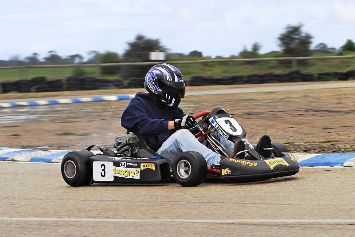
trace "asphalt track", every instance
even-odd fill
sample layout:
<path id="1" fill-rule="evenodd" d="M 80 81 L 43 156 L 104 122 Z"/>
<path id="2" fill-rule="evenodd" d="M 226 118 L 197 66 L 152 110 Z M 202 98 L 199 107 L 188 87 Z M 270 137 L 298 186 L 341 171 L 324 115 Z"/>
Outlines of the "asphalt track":
<path id="1" fill-rule="evenodd" d="M 88 187 L 74 188 L 67 186 L 61 178 L 59 164 L 22 163 L 18 162 L 0 162 L 0 236 L 202 236 L 355 236 L 355 168 L 303 168 L 300 173 L 293 177 L 278 179 L 256 183 L 224 183 L 208 182 L 193 188 L 183 188 L 174 183 L 156 185 L 112 186 L 95 185 Z M 323 83 L 309 85 L 279 86 L 260 86 L 253 88 L 234 88 L 211 91 L 207 94 L 236 93 L 283 90 L 298 90 L 328 88 L 355 87 L 355 82 Z M 191 94 L 198 95 L 201 91 L 196 91 Z"/>
<path id="2" fill-rule="evenodd" d="M 224 183 L 208 182 L 194 188 L 184 188 L 174 183 L 155 185 L 118 186 L 96 185 L 88 187 L 74 188 L 67 186 L 61 178 L 59 164 L 49 164 L 10 162 L 0 162 L 0 236 L 343 236 L 355 236 L 355 207 L 354 190 L 355 168 L 303 168 L 300 173 L 293 177 L 254 183 Z"/>

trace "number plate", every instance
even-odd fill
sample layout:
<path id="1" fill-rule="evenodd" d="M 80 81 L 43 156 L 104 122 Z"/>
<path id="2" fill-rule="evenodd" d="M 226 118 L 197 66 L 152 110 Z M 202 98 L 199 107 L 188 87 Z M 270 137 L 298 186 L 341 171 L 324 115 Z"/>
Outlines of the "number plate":
<path id="1" fill-rule="evenodd" d="M 231 135 L 236 136 L 242 135 L 243 131 L 243 130 L 239 123 L 233 118 L 225 117 L 221 117 L 223 118 L 217 118 L 217 122 L 221 127 L 224 131 Z"/>
<path id="2" fill-rule="evenodd" d="M 93 164 L 93 180 L 96 181 L 113 181 L 114 179 L 114 173 L 113 162 L 101 161 L 94 161 Z"/>

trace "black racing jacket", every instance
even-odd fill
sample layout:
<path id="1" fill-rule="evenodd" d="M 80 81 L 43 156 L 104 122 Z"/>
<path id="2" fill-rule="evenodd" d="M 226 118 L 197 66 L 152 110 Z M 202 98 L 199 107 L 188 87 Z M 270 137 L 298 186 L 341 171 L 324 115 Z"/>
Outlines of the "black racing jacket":
<path id="1" fill-rule="evenodd" d="M 128 130 L 143 138 L 148 146 L 155 151 L 159 149 L 163 142 L 167 140 L 176 130 L 168 130 L 168 121 L 176 119 L 181 119 L 184 115 L 183 111 L 178 107 L 170 107 L 160 102 L 155 100 L 153 96 L 147 93 L 138 92 L 130 102 L 128 106 L 124 111 L 122 115 L 121 121 L 121 125 Z"/>

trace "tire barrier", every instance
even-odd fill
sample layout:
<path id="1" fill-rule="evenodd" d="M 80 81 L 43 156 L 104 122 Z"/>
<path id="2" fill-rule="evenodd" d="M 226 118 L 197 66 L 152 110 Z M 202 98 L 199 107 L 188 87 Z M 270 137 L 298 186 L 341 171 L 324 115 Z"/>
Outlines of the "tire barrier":
<path id="1" fill-rule="evenodd" d="M 144 86 L 144 80 L 141 78 L 132 78 L 128 81 L 127 86 L 127 88 L 143 88 Z"/>
<path id="2" fill-rule="evenodd" d="M 65 79 L 66 90 L 72 91 L 77 90 L 88 90 L 105 89 L 124 88 L 124 86 L 123 81 L 119 80 L 98 79 L 94 77 L 83 77 L 79 78 L 75 77 L 69 77 Z"/>
<path id="3" fill-rule="evenodd" d="M 47 151 L 32 149 L 20 149 L 4 147 L 0 147 L 0 161 L 12 161 L 31 162 L 35 162 L 56 163 L 61 162 L 62 157 L 70 151 L 66 150 L 47 150 Z M 298 161 L 301 167 L 355 167 L 355 153 L 337 153 L 315 154 L 297 153 L 293 153 L 294 156 Z"/>
<path id="4" fill-rule="evenodd" d="M 63 91 L 86 90 L 108 89 L 121 88 L 127 88 L 122 80 L 116 80 L 100 79 L 93 77 L 68 77 L 65 79 L 51 80 L 47 80 L 46 77 L 35 77 L 28 80 L 22 80 L 12 81 L 0 83 L 0 91 L 3 93 L 20 92 L 18 93 L 41 92 L 54 92 Z M 138 85 L 137 82 L 131 85 Z M 139 80 L 143 83 L 143 79 Z"/>
<path id="5" fill-rule="evenodd" d="M 237 76 L 215 77 L 201 76 L 193 76 L 189 82 L 190 86 L 218 85 L 250 84 L 274 83 L 293 82 L 308 82 L 313 81 L 336 80 L 344 80 L 355 79 L 355 70 L 344 72 L 330 72 L 314 74 L 310 73 L 305 73 L 298 71 L 291 71 L 287 73 L 281 74 L 272 73 L 258 74 L 252 74 L 244 76 L 239 75 Z"/>
<path id="6" fill-rule="evenodd" d="M 106 89 L 125 88 L 144 88 L 144 78 L 130 78 L 126 81 L 117 79 L 117 80 L 100 79 L 93 77 L 67 77 L 66 79 L 52 80 L 47 80 L 46 77 L 35 77 L 28 80 L 21 80 L 5 82 L 0 83 L 1 93 L 6 93 L 17 92 L 21 93 L 36 92 L 50 92 L 65 91 L 88 90 Z M 298 71 L 291 71 L 287 73 L 279 74 L 275 73 L 253 74 L 244 76 L 240 75 L 221 77 L 198 76 L 194 76 L 186 83 L 191 86 L 218 85 L 251 84 L 273 83 L 292 82 L 327 81 L 325 80 L 344 80 L 355 79 L 355 70 L 351 70 L 346 72 L 327 72 L 315 74 L 305 73 Z"/>

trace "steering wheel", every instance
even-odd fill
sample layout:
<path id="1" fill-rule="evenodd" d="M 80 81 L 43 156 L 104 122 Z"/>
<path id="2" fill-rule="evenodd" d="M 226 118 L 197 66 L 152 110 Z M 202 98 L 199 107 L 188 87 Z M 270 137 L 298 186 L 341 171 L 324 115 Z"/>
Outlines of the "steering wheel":
<path id="1" fill-rule="evenodd" d="M 198 119 L 197 123 L 199 123 L 205 118 L 209 115 L 210 111 L 202 111 L 194 114 L 193 116 L 197 121 Z M 206 138 L 204 134 L 198 129 L 196 129 L 196 126 L 190 130 L 194 135 L 197 139 L 198 137 L 200 141 L 204 141 Z M 208 127 L 204 127 L 203 130 L 204 133 L 207 132 Z"/>
<path id="2" fill-rule="evenodd" d="M 193 115 L 193 116 L 196 120 L 202 117 L 206 117 L 210 112 L 211 111 L 200 111 L 202 112 L 198 112 Z"/>

